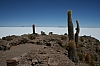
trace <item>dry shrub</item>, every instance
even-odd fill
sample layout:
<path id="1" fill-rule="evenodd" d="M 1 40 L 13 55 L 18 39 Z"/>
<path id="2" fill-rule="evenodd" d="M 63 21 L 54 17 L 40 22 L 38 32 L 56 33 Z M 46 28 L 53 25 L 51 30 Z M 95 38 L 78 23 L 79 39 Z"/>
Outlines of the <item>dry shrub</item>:
<path id="1" fill-rule="evenodd" d="M 80 41 L 84 42 L 84 38 L 82 37 L 80 37 Z"/>
<path id="2" fill-rule="evenodd" d="M 62 45 L 64 49 L 67 49 L 68 44 L 64 44 Z"/>
<path id="3" fill-rule="evenodd" d="M 52 35 L 53 33 L 54 32 L 49 32 L 49 35 Z"/>
<path id="4" fill-rule="evenodd" d="M 85 61 L 88 63 L 92 62 L 91 61 L 91 54 L 87 53 L 85 57 Z"/>
<path id="5" fill-rule="evenodd" d="M 77 55 L 78 56 L 80 61 L 83 61 L 84 57 L 84 55 L 83 54 L 78 52 Z"/>
<path id="6" fill-rule="evenodd" d="M 46 35 L 45 32 L 41 31 L 41 35 Z"/>
<path id="7" fill-rule="evenodd" d="M 85 61 L 90 65 L 88 66 L 95 66 L 95 64 L 93 56 L 91 54 L 87 53 L 85 57 Z"/>
<path id="8" fill-rule="evenodd" d="M 83 44 L 79 44 L 78 47 L 84 47 L 84 45 Z"/>
<path id="9" fill-rule="evenodd" d="M 66 35 L 67 35 L 67 33 L 63 34 Z"/>
<path id="10" fill-rule="evenodd" d="M 100 52 L 100 49 L 97 45 L 96 48 L 95 46 L 96 52 Z"/>
<path id="11" fill-rule="evenodd" d="M 28 38 L 32 40 L 36 38 L 36 35 L 34 34 L 30 34 L 29 33 Z"/>
<path id="12" fill-rule="evenodd" d="M 7 37 L 2 37 L 3 41 L 4 40 L 10 41 L 14 39 L 10 36 L 5 36 Z"/>
<path id="13" fill-rule="evenodd" d="M 62 47 L 63 47 L 62 44 L 64 43 L 60 40 L 57 40 L 57 44 L 58 44 Z"/>
<path id="14" fill-rule="evenodd" d="M 61 35 L 60 39 L 61 37 L 61 40 L 66 40 L 68 38 L 64 35 Z"/>

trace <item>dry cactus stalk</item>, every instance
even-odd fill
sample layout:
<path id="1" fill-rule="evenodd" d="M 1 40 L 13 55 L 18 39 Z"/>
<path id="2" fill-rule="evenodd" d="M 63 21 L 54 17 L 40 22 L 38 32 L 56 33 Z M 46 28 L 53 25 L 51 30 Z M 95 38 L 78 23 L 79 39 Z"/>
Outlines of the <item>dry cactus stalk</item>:
<path id="1" fill-rule="evenodd" d="M 68 10 L 68 32 L 69 40 L 74 40 L 74 33 L 73 29 L 72 16 L 72 11 L 70 10 Z"/>
<path id="2" fill-rule="evenodd" d="M 33 34 L 35 34 L 35 25 L 33 23 L 32 27 L 33 29 Z"/>
<path id="3" fill-rule="evenodd" d="M 79 24 L 77 19 L 76 22 L 77 26 L 75 36 L 76 47 L 78 47 L 78 38 L 80 29 Z"/>

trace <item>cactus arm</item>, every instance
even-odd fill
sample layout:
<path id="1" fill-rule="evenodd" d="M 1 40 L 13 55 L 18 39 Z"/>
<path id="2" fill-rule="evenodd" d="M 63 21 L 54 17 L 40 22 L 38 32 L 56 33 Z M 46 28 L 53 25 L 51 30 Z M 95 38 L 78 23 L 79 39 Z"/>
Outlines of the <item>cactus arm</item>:
<path id="1" fill-rule="evenodd" d="M 79 24 L 78 20 L 76 20 L 77 28 L 76 27 L 75 39 L 76 47 L 78 47 L 78 38 L 80 30 Z"/>
<path id="2" fill-rule="evenodd" d="M 77 28 L 76 27 L 76 31 L 79 35 L 80 29 L 78 20 L 76 20 Z"/>

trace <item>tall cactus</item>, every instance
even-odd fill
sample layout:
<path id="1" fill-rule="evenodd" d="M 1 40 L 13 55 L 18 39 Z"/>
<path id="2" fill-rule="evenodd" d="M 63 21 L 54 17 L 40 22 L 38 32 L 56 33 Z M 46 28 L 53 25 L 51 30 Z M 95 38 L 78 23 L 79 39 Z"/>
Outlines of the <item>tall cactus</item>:
<path id="1" fill-rule="evenodd" d="M 33 34 L 35 34 L 35 25 L 33 23 L 32 27 L 33 29 Z"/>
<path id="2" fill-rule="evenodd" d="M 72 11 L 70 10 L 68 10 L 68 32 L 69 40 L 74 40 L 74 33 L 73 29 L 72 16 Z"/>
<path id="3" fill-rule="evenodd" d="M 77 19 L 76 22 L 77 26 L 75 36 L 76 47 L 78 47 L 78 35 L 80 31 L 80 29 L 79 24 Z"/>
<path id="4" fill-rule="evenodd" d="M 74 33 L 72 20 L 72 11 L 70 10 L 68 10 L 68 35 L 69 39 L 68 46 L 68 55 L 69 59 L 70 59 L 74 62 L 76 62 L 76 46 L 74 38 Z"/>

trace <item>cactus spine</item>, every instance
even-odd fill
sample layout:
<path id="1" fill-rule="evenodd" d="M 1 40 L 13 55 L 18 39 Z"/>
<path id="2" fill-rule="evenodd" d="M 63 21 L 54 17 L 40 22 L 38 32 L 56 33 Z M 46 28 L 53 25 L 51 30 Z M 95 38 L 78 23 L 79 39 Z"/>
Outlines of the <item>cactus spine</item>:
<path id="1" fill-rule="evenodd" d="M 33 23 L 32 27 L 33 29 L 33 34 L 35 34 L 35 25 Z"/>
<path id="2" fill-rule="evenodd" d="M 69 40 L 74 40 L 74 33 L 73 29 L 72 16 L 72 11 L 70 10 L 68 10 L 68 32 Z"/>
<path id="3" fill-rule="evenodd" d="M 76 47 L 78 47 L 78 38 L 80 30 L 79 24 L 77 19 L 76 22 L 77 26 L 75 36 Z"/>

